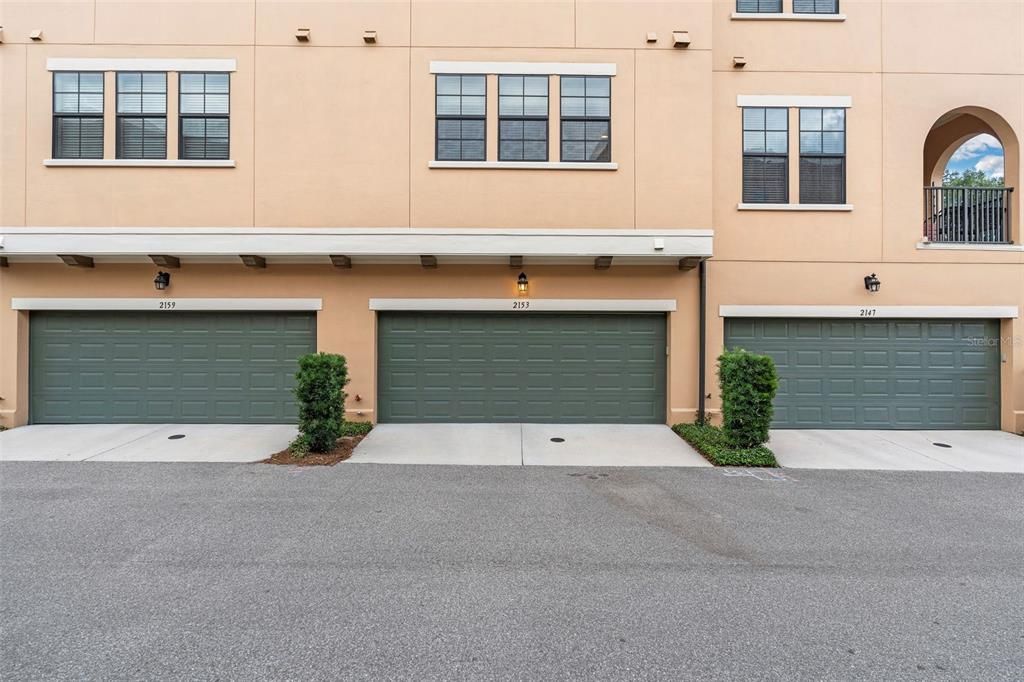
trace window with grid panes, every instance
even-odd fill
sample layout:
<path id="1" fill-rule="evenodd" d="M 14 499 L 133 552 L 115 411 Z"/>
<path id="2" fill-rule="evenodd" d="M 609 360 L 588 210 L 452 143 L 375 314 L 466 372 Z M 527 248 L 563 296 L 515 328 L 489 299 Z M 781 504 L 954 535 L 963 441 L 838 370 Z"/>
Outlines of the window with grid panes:
<path id="1" fill-rule="evenodd" d="M 116 77 L 117 110 L 116 141 L 116 158 L 121 159 L 166 159 L 167 129 L 167 74 L 160 72 L 117 72 Z"/>
<path id="2" fill-rule="evenodd" d="M 104 152 L 104 74 L 97 72 L 54 72 L 53 77 L 53 103 L 52 156 L 57 159 L 102 159 Z"/>
<path id="3" fill-rule="evenodd" d="M 743 124 L 742 140 L 743 148 L 743 203 L 788 203 L 788 108 L 743 108 L 742 114 Z"/>
<path id="4" fill-rule="evenodd" d="M 179 158 L 184 159 L 229 159 L 230 103 L 230 82 L 228 73 L 183 73 L 179 74 Z"/>
<path id="5" fill-rule="evenodd" d="M 484 161 L 486 156 L 486 77 L 482 75 L 440 75 L 436 75 L 436 134 L 435 159 L 440 160 Z"/>
<path id="6" fill-rule="evenodd" d="M 846 204 L 846 122 L 845 109 L 800 108 L 800 204 Z"/>
<path id="7" fill-rule="evenodd" d="M 563 162 L 611 162 L 610 97 L 610 77 L 572 76 L 562 76 L 560 80 L 561 156 Z"/>
<path id="8" fill-rule="evenodd" d="M 793 12 L 800 14 L 804 13 L 809 14 L 837 14 L 839 11 L 839 0 L 793 0 Z"/>
<path id="9" fill-rule="evenodd" d="M 783 11 L 782 0 L 737 0 L 736 9 L 737 13 L 780 13 Z"/>
<path id="10" fill-rule="evenodd" d="M 501 75 L 498 82 L 499 112 L 499 161 L 548 161 L 548 76 L 511 76 Z"/>

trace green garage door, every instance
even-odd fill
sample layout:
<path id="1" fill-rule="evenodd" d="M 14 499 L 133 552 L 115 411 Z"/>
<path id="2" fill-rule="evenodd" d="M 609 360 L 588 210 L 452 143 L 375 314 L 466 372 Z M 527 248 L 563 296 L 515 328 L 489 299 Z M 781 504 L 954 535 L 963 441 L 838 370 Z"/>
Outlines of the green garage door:
<path id="1" fill-rule="evenodd" d="M 664 315 L 622 314 L 380 313 L 378 324 L 378 419 L 383 422 L 491 422 L 664 423 L 665 414 L 666 319 Z"/>
<path id="2" fill-rule="evenodd" d="M 727 319 L 726 346 L 768 355 L 775 360 L 780 378 L 773 426 L 777 428 L 888 429 L 999 429 L 999 322 L 987 320 L 911 320 L 767 319 Z"/>
<path id="3" fill-rule="evenodd" d="M 30 420 L 34 423 L 286 423 L 296 421 L 296 409 L 291 391 L 298 356 L 315 350 L 315 315 L 311 313 L 143 312 L 37 312 L 30 315 Z"/>

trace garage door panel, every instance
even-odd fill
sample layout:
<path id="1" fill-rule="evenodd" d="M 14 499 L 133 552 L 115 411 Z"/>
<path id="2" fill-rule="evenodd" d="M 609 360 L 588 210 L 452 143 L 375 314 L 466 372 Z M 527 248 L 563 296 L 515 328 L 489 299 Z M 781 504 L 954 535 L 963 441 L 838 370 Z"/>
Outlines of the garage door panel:
<path id="1" fill-rule="evenodd" d="M 957 327 L 954 323 L 948 322 L 929 322 L 927 325 L 927 338 L 930 340 L 953 340 L 957 336 L 956 331 Z"/>
<path id="2" fill-rule="evenodd" d="M 860 367 L 867 369 L 887 369 L 891 367 L 890 351 L 886 350 L 864 350 L 859 353 L 860 359 Z"/>
<path id="3" fill-rule="evenodd" d="M 863 406 L 860 410 L 860 420 L 866 428 L 887 428 L 894 422 L 894 407 L 886 404 L 874 404 Z M 919 408 L 916 412 L 920 413 Z"/>
<path id="4" fill-rule="evenodd" d="M 922 325 L 918 322 L 909 322 L 897 321 L 893 323 L 894 339 L 908 339 L 916 342 L 922 338 Z"/>
<path id="5" fill-rule="evenodd" d="M 295 419 L 293 387 L 296 357 L 315 350 L 315 316 L 309 313 L 247 313 L 55 312 L 33 312 L 30 321 L 30 421 L 37 423 L 134 422 L 287 422 Z"/>
<path id="6" fill-rule="evenodd" d="M 825 392 L 835 398 L 842 397 L 853 398 L 856 394 L 856 380 L 852 378 L 835 378 L 828 380 L 825 386 Z"/>
<path id="7" fill-rule="evenodd" d="M 962 410 L 961 416 L 961 420 L 965 425 L 980 428 L 992 428 L 988 425 L 990 422 L 990 418 L 989 411 L 983 408 L 975 407 L 969 407 L 965 406 Z"/>
<path id="8" fill-rule="evenodd" d="M 834 320 L 828 323 L 775 319 L 729 319 L 726 326 L 726 345 L 764 354 L 774 358 L 780 378 L 773 425 L 778 428 L 999 428 L 999 349 L 997 321 L 954 320 Z M 817 405 L 807 404 L 807 399 L 814 396 L 815 378 L 824 381 Z M 822 353 L 823 361 L 817 368 L 813 361 L 816 353 Z M 811 332 L 817 323 L 823 333 L 818 339 Z"/>
<path id="9" fill-rule="evenodd" d="M 981 350 L 965 350 L 960 353 L 959 361 L 961 366 L 965 368 L 979 368 L 983 369 L 987 367 L 991 366 L 993 358 L 991 353 L 987 353 Z"/>
<path id="10" fill-rule="evenodd" d="M 896 369 L 919 369 L 923 367 L 923 355 L 921 351 L 915 350 L 896 350 L 893 356 L 893 367 Z"/>
<path id="11" fill-rule="evenodd" d="M 381 313 L 378 322 L 378 377 L 394 376 L 396 370 L 409 374 L 409 382 L 380 381 L 378 401 L 379 420 L 386 421 L 532 421 L 545 422 L 630 421 L 661 422 L 664 418 L 665 317 L 660 315 L 506 314 L 466 313 Z M 451 352 L 436 361 L 451 373 L 444 381 L 424 382 L 425 376 L 435 368 L 424 363 L 427 344 L 444 345 Z M 473 395 L 441 403 L 433 402 L 448 390 L 473 391 Z M 626 396 L 632 390 L 642 390 L 632 404 Z"/>
<path id="12" fill-rule="evenodd" d="M 922 399 L 927 395 L 924 390 L 925 381 L 921 378 L 894 378 L 892 382 L 892 395 L 897 398 L 913 398 Z M 942 392 L 930 392 L 932 396 L 942 395 Z"/>
<path id="13" fill-rule="evenodd" d="M 795 423 L 803 425 L 812 426 L 824 423 L 824 408 L 819 405 L 796 405 L 791 409 Z"/>
<path id="14" fill-rule="evenodd" d="M 876 340 L 889 339 L 891 334 L 891 325 L 884 322 L 868 322 L 862 323 L 861 332 L 862 339 L 872 339 Z"/>
<path id="15" fill-rule="evenodd" d="M 853 406 L 831 406 L 828 410 L 828 417 L 826 421 L 835 424 L 847 426 L 854 425 L 857 418 L 857 409 Z"/>

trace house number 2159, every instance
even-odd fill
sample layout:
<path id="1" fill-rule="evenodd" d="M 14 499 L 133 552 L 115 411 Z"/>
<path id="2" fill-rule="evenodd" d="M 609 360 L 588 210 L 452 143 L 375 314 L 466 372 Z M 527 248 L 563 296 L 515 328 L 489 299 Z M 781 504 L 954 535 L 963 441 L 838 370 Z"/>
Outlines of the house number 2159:
<path id="1" fill-rule="evenodd" d="M 159 301 L 159 310 L 169 310 L 174 309 L 176 305 L 175 301 Z"/>

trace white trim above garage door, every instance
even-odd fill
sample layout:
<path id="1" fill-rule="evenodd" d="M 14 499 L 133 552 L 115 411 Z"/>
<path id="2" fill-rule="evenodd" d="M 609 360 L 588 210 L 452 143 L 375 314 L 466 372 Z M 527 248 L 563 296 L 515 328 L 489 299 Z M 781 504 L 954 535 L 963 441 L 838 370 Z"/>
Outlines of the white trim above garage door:
<path id="1" fill-rule="evenodd" d="M 520 298 L 498 299 L 392 298 L 370 298 L 369 303 L 370 310 L 381 311 L 476 311 L 497 312 L 504 311 L 527 312 L 674 312 L 678 307 L 675 299 L 540 299 Z"/>
<path id="2" fill-rule="evenodd" d="M 735 317 L 757 318 L 766 317 L 789 318 L 928 318 L 951 319 L 1016 319 L 1019 315 L 1019 308 L 1015 306 L 825 306 L 803 305 L 723 305 L 719 307 L 719 315 L 726 318 Z"/>
<path id="3" fill-rule="evenodd" d="M 153 311 L 157 310 L 168 311 L 318 311 L 322 309 L 322 298 L 181 298 L 167 297 L 165 298 L 12 298 L 11 308 L 15 310 L 111 311 Z"/>

